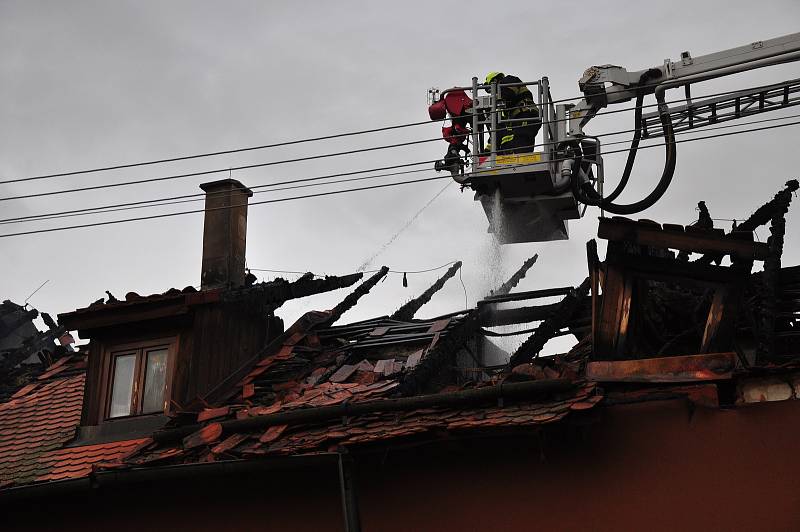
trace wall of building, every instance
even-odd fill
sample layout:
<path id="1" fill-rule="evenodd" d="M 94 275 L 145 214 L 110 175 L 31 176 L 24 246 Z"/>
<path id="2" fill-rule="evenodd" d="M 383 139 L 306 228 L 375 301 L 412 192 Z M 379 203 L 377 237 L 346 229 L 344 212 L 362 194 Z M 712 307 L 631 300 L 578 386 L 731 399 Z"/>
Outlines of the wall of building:
<path id="1" fill-rule="evenodd" d="M 800 411 L 800 402 L 764 403 L 727 411 L 696 409 L 693 413 L 680 401 L 612 407 L 600 412 L 599 422 L 581 430 L 553 432 L 542 444 L 535 438 L 500 441 L 490 445 L 465 444 L 458 459 L 434 452 L 407 451 L 404 456 L 390 455 L 379 474 L 362 475 L 360 498 L 364 530 L 649 530 L 800 530 L 800 461 L 797 457 Z"/>
<path id="2" fill-rule="evenodd" d="M 796 451 L 800 435 L 800 401 L 757 404 L 730 410 L 690 409 L 684 401 L 672 401 L 600 408 L 581 425 L 556 425 L 541 435 L 484 438 L 376 452 L 358 458 L 359 503 L 363 530 L 649 530 L 800 530 L 800 464 Z M 100 489 L 92 493 L 18 502 L 2 510 L 15 527 L 31 530 L 50 523 L 63 530 L 76 529 L 273 530 L 342 530 L 341 508 L 337 470 L 330 464 L 312 470 L 235 475 L 211 480 L 201 475 L 193 482 L 161 482 L 116 489 Z"/>

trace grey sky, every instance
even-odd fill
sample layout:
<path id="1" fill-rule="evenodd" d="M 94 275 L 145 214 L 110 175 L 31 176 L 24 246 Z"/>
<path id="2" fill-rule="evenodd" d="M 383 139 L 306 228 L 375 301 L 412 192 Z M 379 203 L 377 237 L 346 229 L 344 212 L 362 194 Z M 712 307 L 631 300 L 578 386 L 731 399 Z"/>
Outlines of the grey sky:
<path id="1" fill-rule="evenodd" d="M 547 74 L 555 99 L 578 95 L 577 80 L 588 65 L 611 63 L 635 69 L 656 65 L 686 49 L 698 55 L 798 31 L 800 4 L 794 1 L 760 2 L 484 2 L 46 2 L 2 0 L 0 14 L 0 179 L 4 179 L 253 145 L 426 119 L 426 88 L 467 84 L 472 76 L 499 69 L 530 80 Z M 30 302 L 40 310 L 56 313 L 87 305 L 109 290 L 119 297 L 132 290 L 143 295 L 199 283 L 202 214 L 153 221 L 0 240 L 0 298 L 20 302 L 47 278 L 51 281 Z M 247 261 L 250 267 L 336 273 L 353 272 L 445 184 L 441 181 L 382 190 L 250 208 Z M 481 207 L 453 185 L 372 264 L 399 270 L 426 269 L 460 258 L 470 306 L 534 252 L 541 257 L 521 289 L 580 283 L 586 273 L 584 244 L 595 233 L 597 210 L 571 226 L 571 241 L 508 246 L 496 257 Z M 680 145 L 675 182 L 663 200 L 641 216 L 680 224 L 694 221 L 696 201 L 705 199 L 714 217 L 742 218 L 773 195 L 787 179 L 796 176 L 793 152 L 799 134 L 793 127 Z M 0 186 L 0 197 L 62 188 L 232 166 L 439 136 L 438 125 L 432 125 L 333 141 L 169 165 Z M 279 180 L 440 158 L 447 146 L 441 141 L 402 149 L 236 172 L 232 175 L 250 187 Z M 0 203 L 2 217 L 191 193 L 212 177 Z M 388 313 L 429 285 L 442 271 L 410 277 L 405 290 L 398 275 L 391 277 L 345 317 L 350 320 Z M 695 87 L 696 95 L 800 77 L 800 67 L 796 63 Z M 641 198 L 660 174 L 663 152 L 653 149 L 641 153 L 626 200 Z M 429 315 L 455 310 L 465 305 L 462 285 L 452 280 L 420 314 Z M 287 304 L 282 313 L 290 322 L 303 310 L 330 307 L 345 294 L 338 292 Z M 596 133 L 632 127 L 632 115 L 621 114 L 594 121 L 587 130 Z M 795 247 L 799 216 L 789 213 L 786 264 L 798 264 L 800 250 Z M 607 157 L 607 179 L 614 183 L 625 160 L 620 156 Z M 0 232 L 58 225 L 51 223 L 0 226 Z M 148 210 L 121 212 L 119 217 L 152 213 Z M 63 222 L 116 218 L 107 216 L 68 219 Z M 276 193 L 255 195 L 255 200 L 282 196 Z M 176 205 L 178 211 L 202 204 Z"/>

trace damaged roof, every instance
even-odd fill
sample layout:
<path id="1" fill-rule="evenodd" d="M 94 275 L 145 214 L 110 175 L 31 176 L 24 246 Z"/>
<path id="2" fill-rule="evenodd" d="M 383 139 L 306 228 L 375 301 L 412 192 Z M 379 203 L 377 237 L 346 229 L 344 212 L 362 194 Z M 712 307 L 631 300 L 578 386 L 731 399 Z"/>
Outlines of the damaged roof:
<path id="1" fill-rule="evenodd" d="M 647 220 L 601 219 L 600 236 L 609 240 L 605 262 L 598 259 L 594 240 L 587 245 L 589 277 L 576 286 L 509 294 L 537 258 L 530 259 L 511 279 L 473 307 L 430 319 L 414 319 L 414 314 L 460 267 L 456 264 L 428 290 L 390 315 L 338 326 L 336 321 L 388 273 L 386 267 L 364 281 L 331 310 L 307 312 L 185 411 L 171 412 L 171 422 L 145 437 L 110 443 L 74 444 L 72 436 L 79 421 L 83 385 L 82 360 L 76 355 L 48 368 L 34 385 L 23 388 L 0 407 L 0 469 L 4 486 L 82 477 L 93 471 L 317 453 L 356 449 L 508 431 L 529 431 L 588 414 L 596 407 L 643 401 L 682 399 L 706 408 L 733 407 L 748 402 L 796 399 L 800 372 L 800 296 L 800 267 L 782 267 L 784 216 L 796 184 L 779 193 L 737 228 L 727 232 L 708 226 L 661 225 Z M 286 298 L 354 284 L 361 275 L 321 280 L 305 277 L 296 284 L 283 281 L 232 291 L 180 292 L 143 298 L 148 303 L 184 298 L 233 300 L 270 312 Z M 524 332 L 528 337 L 504 365 L 487 367 L 481 357 L 484 337 L 505 334 L 485 329 L 495 325 L 538 322 Z M 580 340 L 568 353 L 541 357 L 548 340 L 568 333 Z M 747 231 L 769 222 L 772 238 L 765 244 L 754 243 Z M 530 306 L 532 299 L 559 296 L 559 302 Z M 764 272 L 751 273 L 754 260 L 764 261 Z M 527 306 L 510 309 L 497 307 L 511 300 Z M 103 303 L 110 310 L 137 302 Z M 70 315 L 92 314 L 91 307 Z"/>

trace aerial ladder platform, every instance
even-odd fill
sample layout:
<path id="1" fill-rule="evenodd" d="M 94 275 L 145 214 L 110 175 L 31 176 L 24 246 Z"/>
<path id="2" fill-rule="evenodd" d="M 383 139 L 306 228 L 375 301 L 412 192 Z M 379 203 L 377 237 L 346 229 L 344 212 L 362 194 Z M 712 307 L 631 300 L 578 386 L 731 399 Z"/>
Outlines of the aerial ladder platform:
<path id="1" fill-rule="evenodd" d="M 625 215 L 641 212 L 656 203 L 665 193 L 673 178 L 676 162 L 676 133 L 800 105 L 800 78 L 694 100 L 690 91 L 697 83 L 761 68 L 800 60 L 800 32 L 698 57 L 684 51 L 676 62 L 666 58 L 661 65 L 634 72 L 613 64 L 587 68 L 578 83 L 583 95 L 576 103 L 563 103 L 552 99 L 548 78 L 512 84 L 481 83 L 473 76 L 471 85 L 442 90 L 429 89 L 429 113 L 432 120 L 451 119 L 452 126 L 443 127 L 443 136 L 450 146 L 444 159 L 436 164 L 436 169 L 449 171 L 462 188 L 474 191 L 474 199 L 480 202 L 489 222 L 489 230 L 504 244 L 569 239 L 568 221 L 581 218 L 588 206 L 597 206 L 604 212 Z M 604 190 L 605 177 L 601 138 L 584 132 L 584 127 L 605 107 L 635 100 L 634 134 L 624 170 L 615 189 L 608 193 Z M 498 150 L 498 133 L 528 118 L 511 119 L 501 95 L 502 87 L 527 86 L 534 97 L 541 121 L 540 141 L 529 149 L 506 152 Z M 640 140 L 664 138 L 665 162 L 658 184 L 644 199 L 630 204 L 618 204 L 616 199 L 628 185 Z M 678 105 L 668 104 L 665 97 L 666 91 L 683 87 L 684 94 Z M 644 97 L 655 95 L 657 111 L 643 113 Z"/>

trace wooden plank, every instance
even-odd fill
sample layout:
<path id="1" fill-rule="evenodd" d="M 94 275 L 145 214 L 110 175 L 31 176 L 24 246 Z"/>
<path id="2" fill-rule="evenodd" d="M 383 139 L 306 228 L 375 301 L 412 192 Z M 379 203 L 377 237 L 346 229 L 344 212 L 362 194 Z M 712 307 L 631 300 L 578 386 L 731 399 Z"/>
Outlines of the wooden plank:
<path id="1" fill-rule="evenodd" d="M 700 353 L 706 353 L 714 351 L 727 350 L 731 348 L 736 321 L 738 313 L 740 294 L 740 289 L 738 285 L 730 285 L 721 287 L 715 291 L 707 319 L 701 346 Z"/>
<path id="2" fill-rule="evenodd" d="M 756 242 L 751 242 L 713 233 L 709 234 L 689 233 L 657 228 L 631 222 L 622 222 L 601 217 L 598 230 L 598 236 L 607 240 L 631 242 L 640 245 L 681 250 L 700 253 L 717 253 L 734 254 L 740 257 L 764 260 L 769 256 L 769 250 L 767 244 Z"/>
<path id="3" fill-rule="evenodd" d="M 606 263 L 602 289 L 603 291 L 595 333 L 595 355 L 612 356 L 615 352 L 617 334 L 621 317 L 625 284 L 625 276 L 621 269 Z"/>
<path id="4" fill-rule="evenodd" d="M 736 363 L 736 353 L 721 353 L 616 361 L 595 361 L 587 364 L 586 375 L 588 380 L 600 382 L 686 382 L 730 379 Z"/>
<path id="5" fill-rule="evenodd" d="M 616 338 L 615 353 L 620 357 L 624 356 L 624 352 L 627 344 L 628 334 L 631 327 L 631 315 L 633 302 L 634 282 L 631 277 L 625 277 L 624 286 L 619 314 L 619 325 Z"/>

